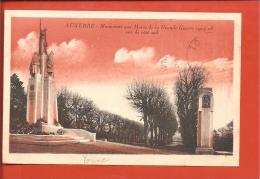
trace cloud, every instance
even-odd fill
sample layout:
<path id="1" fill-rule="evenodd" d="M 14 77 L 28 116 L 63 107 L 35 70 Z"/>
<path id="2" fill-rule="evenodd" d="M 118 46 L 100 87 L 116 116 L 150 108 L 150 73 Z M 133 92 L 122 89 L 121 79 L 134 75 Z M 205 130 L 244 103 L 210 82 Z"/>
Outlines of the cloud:
<path id="1" fill-rule="evenodd" d="M 36 50 L 37 52 L 38 47 L 38 43 L 39 41 L 37 37 L 36 32 L 33 31 L 33 32 L 28 33 L 25 38 L 20 38 L 17 42 L 17 46 L 12 56 L 14 60 L 18 63 L 22 63 L 26 61 L 28 61 L 28 59 L 31 59 L 32 55 Z"/>
<path id="2" fill-rule="evenodd" d="M 53 43 L 49 46 L 47 50 L 50 53 L 52 50 L 54 53 L 54 59 L 57 63 L 58 64 L 75 64 L 78 62 L 86 59 L 87 50 L 87 46 L 82 40 L 74 39 L 73 39 L 68 42 L 62 42 L 59 44 Z M 17 41 L 17 46 L 12 55 L 12 67 L 16 68 L 17 67 L 22 68 L 20 67 L 28 68 L 33 53 L 38 51 L 39 41 L 39 39 L 37 33 L 33 31 L 33 32 L 28 33 L 25 37 L 21 38 Z"/>
<path id="3" fill-rule="evenodd" d="M 48 49 L 49 52 L 52 51 L 54 52 L 54 58 L 57 59 L 58 59 L 64 63 L 68 63 L 70 64 L 77 63 L 86 59 L 87 50 L 87 46 L 86 45 L 82 40 L 73 39 L 68 42 L 63 42 L 59 44 L 54 44 L 56 43 L 51 44 Z"/>
<path id="4" fill-rule="evenodd" d="M 232 70 L 233 68 L 233 61 L 232 61 L 227 58 L 218 58 L 216 59 L 215 59 L 211 61 L 204 62 L 203 65 L 207 68 L 211 69 L 215 69 L 217 71 L 223 71 Z"/>
<path id="5" fill-rule="evenodd" d="M 133 50 L 129 51 L 128 49 L 124 48 L 119 49 L 115 54 L 114 62 L 117 63 L 134 62 L 135 64 L 139 64 L 150 63 L 152 59 L 153 59 L 155 55 L 155 51 L 154 48 L 150 47 L 144 47 L 137 50 Z"/>
<path id="6" fill-rule="evenodd" d="M 156 67 L 163 68 L 183 68 L 187 66 L 188 65 L 187 61 L 183 60 L 176 59 L 175 57 L 168 54 L 166 55 L 165 55 L 161 58 L 159 60 L 155 65 Z"/>
<path id="7" fill-rule="evenodd" d="M 197 65 L 205 67 L 206 69 L 210 74 L 209 79 L 209 83 L 215 84 L 217 83 L 221 83 L 228 82 L 228 83 L 232 82 L 233 66 L 233 61 L 228 59 L 229 58 L 217 58 L 212 60 L 204 61 L 189 61 L 181 59 L 178 59 L 171 55 L 167 54 L 160 58 L 156 64 L 155 63 L 155 68 L 158 69 L 163 69 L 163 73 L 159 73 L 158 76 L 160 79 L 167 78 L 174 78 L 178 72 L 178 70 L 182 69 L 188 66 L 189 65 Z"/>
<path id="8" fill-rule="evenodd" d="M 157 67 L 166 68 L 184 68 L 188 66 L 186 65 L 199 65 L 203 66 L 207 69 L 210 70 L 219 71 L 223 71 L 232 70 L 233 66 L 233 61 L 228 59 L 229 58 L 218 58 L 204 62 L 198 61 L 188 61 L 180 59 L 177 59 L 173 56 L 168 54 L 166 55 L 165 55 L 161 58 L 159 60 L 156 64 L 155 66 Z"/>

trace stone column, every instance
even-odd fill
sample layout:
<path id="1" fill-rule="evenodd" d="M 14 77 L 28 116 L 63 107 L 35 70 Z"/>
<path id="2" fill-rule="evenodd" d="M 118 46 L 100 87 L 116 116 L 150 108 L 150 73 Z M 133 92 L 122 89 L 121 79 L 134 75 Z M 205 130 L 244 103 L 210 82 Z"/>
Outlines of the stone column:
<path id="1" fill-rule="evenodd" d="M 214 105 L 212 88 L 202 88 L 199 93 L 199 106 L 198 110 L 197 127 L 197 144 L 196 153 L 199 154 L 212 154 L 214 153 L 213 144 L 213 105 Z"/>
<path id="2" fill-rule="evenodd" d="M 40 115 L 40 110 L 39 106 L 40 100 L 40 95 L 41 79 L 40 74 L 35 74 L 35 76 L 30 78 L 28 82 L 27 93 L 27 116 L 26 114 L 27 121 L 30 125 L 34 123 L 39 119 Z"/>

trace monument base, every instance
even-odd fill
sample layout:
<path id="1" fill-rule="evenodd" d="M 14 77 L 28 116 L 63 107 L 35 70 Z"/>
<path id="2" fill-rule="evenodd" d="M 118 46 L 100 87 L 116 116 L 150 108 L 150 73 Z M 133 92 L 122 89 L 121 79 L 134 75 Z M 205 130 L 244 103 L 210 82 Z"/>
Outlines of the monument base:
<path id="1" fill-rule="evenodd" d="M 52 125 L 41 122 L 40 124 L 37 124 L 37 126 L 34 130 L 34 133 L 43 134 L 63 134 L 62 131 L 63 127 L 59 125 Z"/>
<path id="2" fill-rule="evenodd" d="M 81 129 L 73 129 L 66 128 L 62 129 L 62 131 L 64 136 L 75 137 L 80 137 L 84 139 L 86 141 L 92 142 L 96 142 L 96 133 L 92 133 L 88 131 Z"/>
<path id="3" fill-rule="evenodd" d="M 195 154 L 214 154 L 214 150 L 215 149 L 211 148 L 197 147 L 195 152 L 197 153 Z"/>

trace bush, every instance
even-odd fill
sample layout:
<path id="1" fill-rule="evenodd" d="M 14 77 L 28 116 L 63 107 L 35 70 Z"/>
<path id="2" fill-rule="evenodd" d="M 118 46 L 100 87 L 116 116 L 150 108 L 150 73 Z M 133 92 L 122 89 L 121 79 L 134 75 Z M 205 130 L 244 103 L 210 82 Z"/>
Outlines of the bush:
<path id="1" fill-rule="evenodd" d="M 14 131 L 14 128 L 12 131 L 11 129 L 11 133 L 22 134 L 29 134 L 33 132 L 33 126 L 30 126 L 28 122 L 27 123 L 26 121 L 22 123 L 18 126 L 17 127 Z"/>
<path id="2" fill-rule="evenodd" d="M 218 134 L 214 135 L 214 144 L 213 146 L 214 150 L 223 151 L 228 151 L 232 152 L 233 150 L 233 135 L 231 134 L 223 136 L 217 135 Z"/>

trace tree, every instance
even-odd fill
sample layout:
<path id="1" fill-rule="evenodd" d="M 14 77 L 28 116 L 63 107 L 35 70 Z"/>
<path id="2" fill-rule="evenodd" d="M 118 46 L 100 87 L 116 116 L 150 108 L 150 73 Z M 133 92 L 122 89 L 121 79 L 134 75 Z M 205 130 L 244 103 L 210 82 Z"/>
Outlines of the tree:
<path id="1" fill-rule="evenodd" d="M 150 88 L 150 84 L 146 82 L 135 82 L 128 86 L 126 99 L 130 101 L 131 106 L 137 110 L 138 112 L 142 114 L 142 118 L 141 118 L 144 122 L 144 136 L 145 144 L 147 145 L 149 144 L 148 137 L 148 112 L 149 108 L 148 101 L 150 96 L 151 98 Z"/>
<path id="2" fill-rule="evenodd" d="M 148 145 L 149 141 L 148 135 L 150 130 L 150 145 L 156 145 L 159 143 L 158 132 L 165 133 L 164 137 L 161 137 L 161 141 L 162 140 L 166 139 L 165 135 L 171 133 L 166 131 L 167 127 L 171 126 L 172 134 L 174 134 L 177 128 L 177 121 L 174 112 L 173 108 L 170 103 L 169 98 L 165 89 L 159 85 L 143 81 L 141 82 L 135 82 L 130 85 L 127 90 L 127 94 L 126 98 L 129 100 L 132 107 L 136 109 L 142 115 L 142 119 L 144 122 L 144 136 L 145 144 Z M 173 125 L 169 125 L 164 127 L 164 125 L 158 125 L 169 120 L 174 120 Z"/>
<path id="3" fill-rule="evenodd" d="M 178 126 L 178 125 L 175 113 L 173 107 L 169 101 L 165 99 L 165 102 L 160 104 L 162 105 L 161 106 L 160 111 L 158 111 L 159 120 L 157 120 L 157 124 L 159 129 L 159 133 L 157 138 L 157 142 L 156 143 L 160 145 L 164 145 L 170 143 L 173 135 L 174 135 L 177 130 Z"/>
<path id="4" fill-rule="evenodd" d="M 15 73 L 11 76 L 11 89 L 10 108 L 10 132 L 13 133 L 17 133 L 22 129 L 25 124 L 26 126 L 26 112 L 27 100 L 23 85 L 23 83 Z"/>
<path id="5" fill-rule="evenodd" d="M 176 100 L 177 112 L 180 122 L 181 135 L 185 146 L 192 151 L 194 151 L 196 147 L 197 143 L 197 127 L 196 129 L 197 121 L 198 101 L 199 89 L 203 87 L 207 79 L 208 75 L 204 67 L 193 65 L 195 66 L 189 66 L 186 68 L 181 70 L 178 75 L 175 85 Z"/>
<path id="6" fill-rule="evenodd" d="M 66 89 L 62 89 L 59 93 L 57 99 L 58 103 L 59 121 L 62 126 L 70 128 L 75 128 L 84 129 L 88 130 L 92 132 L 96 132 L 95 129 L 95 121 L 97 108 L 96 107 L 92 101 L 79 95 L 80 94 L 70 92 Z"/>
<path id="7" fill-rule="evenodd" d="M 151 85 L 151 99 L 147 101 L 149 101 L 149 116 L 148 121 L 150 128 L 151 140 L 151 144 L 154 145 L 164 145 L 171 142 L 170 140 L 176 131 L 178 126 L 175 114 L 174 109 L 169 99 L 169 97 L 166 91 L 162 86 L 158 85 Z M 161 136 L 161 138 L 158 137 Z"/>
<path id="8" fill-rule="evenodd" d="M 65 88 L 63 89 L 60 90 L 62 91 L 59 91 L 57 99 L 58 108 L 58 112 L 59 122 L 63 127 L 68 128 L 74 128 L 76 127 L 76 123 L 71 113 L 72 103 L 72 93 L 70 92 Z"/>

